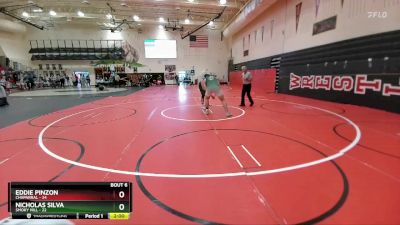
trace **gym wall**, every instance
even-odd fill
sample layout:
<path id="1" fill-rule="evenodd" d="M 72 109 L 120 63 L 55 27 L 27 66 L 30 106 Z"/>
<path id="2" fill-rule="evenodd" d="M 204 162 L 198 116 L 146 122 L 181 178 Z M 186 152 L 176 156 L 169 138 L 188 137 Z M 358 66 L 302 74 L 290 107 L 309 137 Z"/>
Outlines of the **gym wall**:
<path id="1" fill-rule="evenodd" d="M 1 56 L 2 55 L 11 60 L 14 61 L 21 63 L 25 65 L 30 65 L 30 55 L 28 54 L 29 48 L 29 44 L 26 40 L 25 38 L 26 38 L 25 34 L 17 33 L 19 34 L 12 33 L 8 33 L 1 31 L 0 32 L 0 47 L 2 52 Z"/>
<path id="2" fill-rule="evenodd" d="M 252 92 L 254 96 L 259 95 L 271 93 L 274 93 L 275 87 L 275 76 L 276 72 L 275 69 L 258 69 L 254 70 L 249 70 L 251 73 L 253 77 L 252 82 Z M 241 71 L 232 71 L 229 75 L 229 81 L 232 88 L 236 90 L 241 90 L 242 85 L 242 81 L 241 77 L 242 73 Z"/>
<path id="3" fill-rule="evenodd" d="M 316 8 L 316 1 L 312 0 L 295 1 L 280 1 L 275 4 L 243 30 L 235 35 L 231 41 L 233 61 L 229 66 L 230 71 L 238 70 L 242 65 L 246 65 L 249 69 L 256 69 L 277 68 L 276 92 L 371 107 L 400 113 L 400 22 L 400 2 L 391 0 L 379 1 L 366 0 L 362 1 L 320 1 L 318 15 Z M 313 35 L 313 27 L 317 22 L 336 16 L 336 27 L 332 30 Z M 369 13 L 371 11 L 385 12 L 385 17 L 378 17 L 372 18 Z M 296 29 L 296 5 L 301 3 L 302 7 Z M 244 48 L 248 49 L 247 56 L 244 56 Z"/>
<path id="4" fill-rule="evenodd" d="M 365 106 L 382 109 L 395 112 L 400 112 L 400 31 L 396 31 L 349 40 L 327 45 L 320 47 L 312 48 L 283 55 L 280 66 L 279 89 L 279 93 L 284 93 L 332 101 Z"/>
<path id="5" fill-rule="evenodd" d="M 28 26 L 27 31 L 24 35 L 9 34 L 0 32 L 0 44 L 7 56 L 14 59 L 25 62 L 34 69 L 38 69 L 38 64 L 61 64 L 68 68 L 77 69 L 84 67 L 90 67 L 90 61 L 71 60 L 61 61 L 54 60 L 48 61 L 30 61 L 31 55 L 27 53 L 30 49 L 29 40 L 124 40 L 131 44 L 139 53 L 139 63 L 147 66 L 138 68 L 138 72 L 143 73 L 149 73 L 164 72 L 166 65 L 176 65 L 177 71 L 194 69 L 196 75 L 200 75 L 202 71 L 207 70 L 216 74 L 222 80 L 226 81 L 228 76 L 227 69 L 229 56 L 226 42 L 221 40 L 221 35 L 219 30 L 203 29 L 195 33 L 198 34 L 207 34 L 209 43 L 208 48 L 189 48 L 189 38 L 181 39 L 179 32 L 166 31 L 159 29 L 157 25 L 151 26 L 144 26 L 141 31 L 128 29 L 121 32 L 117 32 L 113 33 L 107 30 L 100 30 L 99 27 L 87 25 L 72 24 L 60 24 L 49 30 L 40 30 Z M 172 39 L 177 40 L 177 59 L 146 59 L 144 53 L 144 39 Z M 16 46 L 17 51 L 12 49 Z"/>
<path id="6" fill-rule="evenodd" d="M 228 42 L 232 53 L 233 63 L 236 64 L 287 53 L 300 50 L 365 36 L 393 31 L 400 30 L 400 1 L 394 0 L 342 0 L 279 0 L 259 16 L 250 22 L 238 32 L 232 36 Z M 336 21 L 334 29 L 328 30 L 317 34 L 313 34 L 314 26 L 318 23 L 332 17 L 336 17 Z M 371 12 L 382 13 L 380 14 L 371 14 Z M 295 6 L 301 6 L 299 11 Z"/>

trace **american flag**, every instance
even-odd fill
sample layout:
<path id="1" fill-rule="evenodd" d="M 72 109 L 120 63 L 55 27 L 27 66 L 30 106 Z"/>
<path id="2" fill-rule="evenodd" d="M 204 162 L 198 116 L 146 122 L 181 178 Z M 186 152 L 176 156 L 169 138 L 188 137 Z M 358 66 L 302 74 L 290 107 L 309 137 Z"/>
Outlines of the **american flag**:
<path id="1" fill-rule="evenodd" d="M 208 48 L 208 36 L 206 35 L 190 35 L 190 47 L 196 48 L 194 47 L 201 48 Z"/>

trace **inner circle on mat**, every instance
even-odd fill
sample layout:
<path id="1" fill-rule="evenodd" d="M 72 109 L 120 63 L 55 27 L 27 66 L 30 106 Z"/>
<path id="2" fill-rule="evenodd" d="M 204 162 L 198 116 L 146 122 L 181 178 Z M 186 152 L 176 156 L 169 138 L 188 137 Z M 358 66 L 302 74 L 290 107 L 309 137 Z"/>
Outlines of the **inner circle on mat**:
<path id="1" fill-rule="evenodd" d="M 173 215 L 177 216 L 190 221 L 202 224 L 223 224 L 221 218 L 204 218 L 213 216 L 202 214 L 201 219 L 199 216 L 198 205 L 211 204 L 225 201 L 227 205 L 221 205 L 214 210 L 222 210 L 227 214 L 230 221 L 235 221 L 239 223 L 240 217 L 232 219 L 236 214 L 232 215 L 228 212 L 234 212 L 237 207 L 237 201 L 230 202 L 232 193 L 231 191 L 226 191 L 226 186 L 238 188 L 239 191 L 243 188 L 236 179 L 216 179 L 208 182 L 198 181 L 193 181 L 189 184 L 187 181 L 174 179 L 175 180 L 165 179 L 159 180 L 149 179 L 145 179 L 140 176 L 136 176 L 136 180 L 140 189 L 151 201 Z M 180 154 L 187 154 L 195 158 L 199 157 L 190 153 L 183 147 L 176 149 L 177 146 L 174 142 L 182 142 L 182 137 L 195 142 L 192 135 L 203 136 L 215 130 L 213 129 L 191 132 L 168 139 L 161 143 L 157 146 L 153 146 L 141 155 L 136 165 L 136 171 L 138 172 L 145 167 L 159 167 L 160 163 L 156 158 L 160 158 L 164 167 L 170 162 L 173 167 L 177 164 L 183 166 L 196 167 L 196 163 L 204 163 L 217 168 L 222 162 L 217 159 L 213 159 L 215 154 L 211 152 L 210 160 L 215 160 L 215 162 L 210 161 L 204 162 L 204 156 L 200 157 L 203 162 L 181 160 L 176 160 L 175 156 L 181 157 Z M 322 204 L 320 198 L 316 197 L 308 197 L 307 200 L 311 202 L 318 202 L 322 209 L 328 209 L 315 216 L 314 212 L 304 215 L 303 221 L 296 224 L 315 224 L 329 217 L 342 207 L 347 197 L 349 187 L 347 177 L 338 164 L 334 161 L 330 161 L 333 170 L 328 170 L 330 164 L 325 164 L 317 169 L 311 170 L 303 170 L 303 178 L 309 177 L 322 169 L 323 173 L 319 172 L 319 177 L 312 177 L 314 184 L 311 188 L 321 189 L 321 179 L 327 179 L 328 182 L 337 179 L 341 177 L 343 186 L 339 199 L 330 199 Z M 291 144 L 289 151 L 283 153 L 289 156 L 300 148 L 304 154 L 313 157 L 327 157 L 326 154 L 310 145 L 295 139 L 277 134 L 260 131 L 237 129 L 217 129 L 220 134 L 226 133 L 230 139 L 226 140 L 230 146 L 237 146 L 237 143 L 242 143 L 252 148 L 253 154 L 257 152 L 254 142 L 261 139 L 269 143 L 274 139 L 284 141 Z M 266 149 L 269 153 L 267 153 L 268 157 L 262 156 L 265 160 L 259 160 L 268 165 L 277 159 L 291 160 L 277 152 L 282 148 L 280 148 L 279 143 L 275 143 L 272 149 Z M 181 198 L 175 199 L 170 199 L 162 197 L 166 190 L 169 194 L 179 190 Z M 250 133 L 260 137 L 252 137 L 252 139 L 240 140 L 230 135 L 242 135 L 242 133 Z M 195 195 L 197 198 L 196 204 L 189 206 L 185 205 L 185 199 L 189 199 Z M 310 180 L 305 181 L 301 179 L 288 179 L 287 183 L 292 183 L 300 182 L 310 184 Z M 209 200 L 208 191 L 212 189 L 213 194 L 221 192 Z M 160 181 L 164 192 L 160 193 L 155 187 L 160 185 Z M 281 193 L 289 188 L 285 187 L 274 191 Z M 296 204 L 303 205 L 302 201 L 294 200 L 295 204 L 288 204 L 292 206 Z M 207 151 L 207 146 L 196 146 L 203 151 Z M 275 158 L 270 159 L 271 151 L 276 151 Z M 164 155 L 154 154 L 150 153 L 162 150 Z M 162 145 L 171 145 L 176 146 L 174 148 L 162 147 Z M 313 194 L 313 190 L 306 189 L 304 193 L 309 193 Z M 249 217 L 256 218 L 259 210 Z M 255 224 L 259 224 L 262 219 L 258 216 L 259 222 L 251 221 Z M 335 176 L 335 168 L 338 172 L 338 178 L 332 177 Z M 286 180 L 286 177 L 280 177 L 281 180 Z M 179 154 L 172 153 L 175 151 L 179 152 Z M 184 189 L 178 185 L 184 185 Z M 234 195 L 240 195 L 236 191 Z M 295 224 L 291 220 L 290 224 Z M 282 198 L 287 195 L 281 195 Z M 328 185 L 325 181 L 323 184 Z M 263 190 L 259 188 L 259 192 Z M 260 177 L 258 179 L 265 179 Z"/>
<path id="2" fill-rule="evenodd" d="M 238 107 L 228 106 L 229 109 L 233 115 L 232 117 L 226 117 L 224 110 L 222 105 L 218 105 L 210 106 L 211 114 L 205 115 L 201 109 L 201 105 L 182 105 L 168 108 L 161 111 L 161 115 L 166 118 L 169 119 L 182 121 L 193 122 L 210 122 L 215 121 L 213 122 L 235 119 L 241 117 L 245 114 L 244 110 Z M 195 117 L 190 119 L 190 116 Z M 178 115 L 174 115 L 174 113 L 177 114 Z"/>
<path id="3" fill-rule="evenodd" d="M 48 129 L 61 121 L 68 118 L 76 116 L 89 111 L 97 109 L 97 108 L 80 111 L 63 117 L 50 123 L 39 132 L 38 139 L 38 144 L 43 151 L 50 156 L 61 161 L 85 168 L 113 173 L 129 175 L 170 178 L 218 178 L 223 177 L 246 176 L 252 176 L 261 175 L 284 172 L 309 167 L 330 161 L 340 157 L 357 145 L 361 138 L 361 132 L 359 127 L 352 121 L 346 117 L 331 111 L 314 106 L 285 101 L 266 99 L 259 99 L 257 100 L 280 102 L 285 102 L 288 104 L 292 104 L 300 106 L 307 106 L 327 113 L 335 116 L 345 121 L 353 127 L 356 134 L 354 139 L 346 146 L 341 149 L 338 149 L 336 153 L 327 157 L 309 162 L 273 169 L 256 171 L 254 172 L 245 172 L 242 170 L 237 170 L 233 172 L 201 174 L 180 174 L 158 173 L 137 172 L 124 170 L 120 170 L 77 162 L 60 156 L 56 154 L 52 151 L 44 144 L 43 139 L 45 139 L 44 135 Z M 158 142 L 154 146 L 170 138 L 184 134 L 178 134 L 173 136 L 165 138 Z M 117 104 L 115 105 L 120 105 L 125 103 Z M 99 108 L 104 108 L 105 106 Z"/>

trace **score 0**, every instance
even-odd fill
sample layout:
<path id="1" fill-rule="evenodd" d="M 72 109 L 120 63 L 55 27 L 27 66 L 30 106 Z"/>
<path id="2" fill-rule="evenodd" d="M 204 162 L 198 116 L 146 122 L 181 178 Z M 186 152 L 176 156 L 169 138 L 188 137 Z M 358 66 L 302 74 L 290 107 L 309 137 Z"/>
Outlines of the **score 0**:
<path id="1" fill-rule="evenodd" d="M 127 183 L 110 183 L 110 187 L 118 188 L 115 191 L 117 195 L 115 199 L 115 201 L 119 201 L 118 200 L 122 201 L 127 200 L 129 201 L 129 192 L 130 194 L 129 184 Z M 126 207 L 126 203 L 119 203 L 117 208 L 118 208 L 119 211 L 123 211 L 127 210 Z M 128 204 L 127 206 L 129 206 Z"/>
<path id="2" fill-rule="evenodd" d="M 124 199 L 125 195 L 125 192 L 121 190 L 120 192 L 119 190 L 118 196 L 121 200 Z M 122 203 L 120 203 L 118 207 L 120 211 L 124 211 L 125 209 L 125 205 Z"/>

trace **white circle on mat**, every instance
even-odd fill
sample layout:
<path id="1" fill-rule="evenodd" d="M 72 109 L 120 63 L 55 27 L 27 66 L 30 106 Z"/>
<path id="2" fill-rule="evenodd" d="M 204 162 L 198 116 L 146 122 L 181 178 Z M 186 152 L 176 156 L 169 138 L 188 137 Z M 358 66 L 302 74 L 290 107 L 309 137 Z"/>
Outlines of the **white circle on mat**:
<path id="1" fill-rule="evenodd" d="M 151 173 L 120 170 L 92 165 L 78 162 L 62 157 L 54 153 L 44 145 L 43 138 L 46 131 L 52 126 L 63 120 L 80 114 L 86 112 L 97 109 L 97 108 L 82 111 L 65 116 L 52 122 L 41 130 L 38 136 L 38 143 L 40 147 L 45 153 L 54 158 L 69 164 L 89 169 L 119 174 L 138 176 L 158 177 L 163 178 L 219 178 L 224 177 L 247 176 L 252 176 L 261 175 L 284 172 L 309 167 L 330 161 L 340 157 L 357 145 L 361 138 L 361 132 L 359 127 L 352 121 L 348 118 L 331 111 L 317 107 L 303 104 L 285 101 L 266 99 L 257 99 L 259 100 L 279 102 L 300 106 L 309 107 L 333 115 L 345 121 L 355 129 L 356 135 L 354 139 L 351 143 L 338 151 L 337 153 L 321 159 L 299 164 L 274 169 L 249 172 L 242 172 L 244 171 L 236 172 L 217 173 L 205 174 L 180 174 L 158 173 Z M 119 103 L 114 105 L 99 107 L 98 108 L 110 107 L 111 106 L 120 105 Z M 129 103 L 120 103 L 124 105 Z"/>
<path id="2" fill-rule="evenodd" d="M 167 111 L 172 109 L 184 107 L 190 106 L 188 107 L 196 107 L 200 108 L 202 106 L 200 105 L 183 105 L 181 106 L 177 106 L 168 108 L 161 111 L 161 115 L 166 118 L 174 120 L 184 121 L 191 122 L 216 122 L 220 121 L 229 120 L 235 119 L 241 117 L 245 114 L 245 111 L 242 109 L 237 107 L 231 106 L 228 107 L 237 109 L 241 111 L 241 114 L 235 116 L 219 119 L 188 119 L 172 117 L 167 115 L 166 114 Z M 221 106 L 222 108 L 222 105 L 215 105 L 217 106 Z M 201 113 L 200 111 L 199 109 L 199 113 Z"/>

